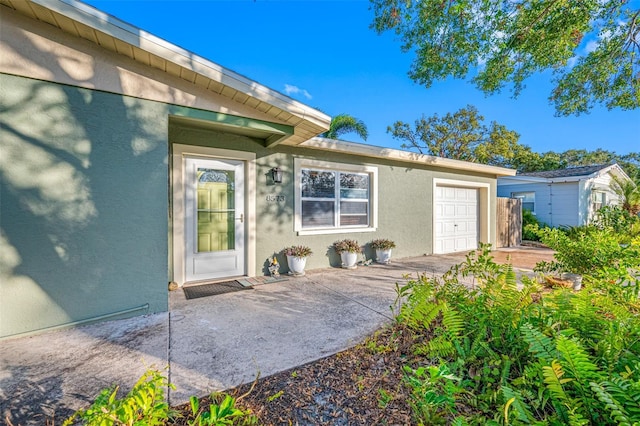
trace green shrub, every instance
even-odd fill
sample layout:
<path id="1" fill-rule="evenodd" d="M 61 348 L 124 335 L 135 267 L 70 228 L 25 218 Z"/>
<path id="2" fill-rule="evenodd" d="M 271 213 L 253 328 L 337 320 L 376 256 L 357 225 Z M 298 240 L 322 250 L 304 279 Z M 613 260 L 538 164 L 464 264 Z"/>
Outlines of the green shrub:
<path id="1" fill-rule="evenodd" d="M 69 425 L 77 424 L 78 419 L 83 424 L 90 426 L 127 425 L 143 425 L 147 426 L 164 425 L 172 412 L 165 400 L 165 390 L 169 384 L 159 371 L 151 369 L 144 373 L 127 395 L 121 399 L 117 399 L 118 386 L 102 390 L 93 403 L 89 408 L 79 410 L 62 424 Z"/>
<path id="2" fill-rule="evenodd" d="M 632 215 L 627 211 L 618 206 L 605 206 L 598 211 L 592 224 L 599 229 L 608 230 L 618 235 L 623 243 L 628 242 L 632 239 L 640 236 L 640 217 Z"/>
<path id="3" fill-rule="evenodd" d="M 170 408 L 165 400 L 165 395 L 164 391 L 167 387 L 175 389 L 159 371 L 150 369 L 138 380 L 130 392 L 123 398 L 117 399 L 118 386 L 103 389 L 89 408 L 79 410 L 64 422 L 63 426 L 79 424 L 90 426 L 150 426 L 171 424 L 174 416 L 178 416 L 181 420 L 185 420 Z M 213 402 L 207 407 L 201 409 L 199 399 L 193 396 L 189 399 L 192 412 L 192 418 L 186 420 L 188 424 L 194 426 L 254 425 L 258 421 L 249 410 L 243 410 L 236 407 L 237 400 L 229 395 L 223 394 L 214 394 L 210 396 Z"/>
<path id="4" fill-rule="evenodd" d="M 216 426 L 239 425 L 251 425 L 256 424 L 257 420 L 249 410 L 243 410 L 236 407 L 236 399 L 227 394 L 212 394 L 211 398 L 214 403 L 210 403 L 208 407 L 201 409 L 199 399 L 193 395 L 190 399 L 190 405 L 192 412 L 194 418 L 187 423 L 192 426 Z"/>
<path id="5" fill-rule="evenodd" d="M 408 369 L 406 382 L 410 387 L 416 424 L 436 424 L 444 419 L 446 424 L 541 424 L 606 425 L 639 423 L 640 416 L 640 304 L 637 297 L 619 290 L 633 287 L 609 269 L 594 271 L 591 283 L 578 292 L 562 289 L 544 292 L 536 282 L 525 277 L 521 286 L 517 285 L 511 266 L 493 264 L 486 246 L 479 253 L 470 255 L 466 262 L 454 268 L 441 279 L 422 276 L 399 288 L 399 296 L 406 301 L 400 309 L 397 320 L 413 332 L 414 352 L 420 356 L 418 363 Z M 463 284 L 459 277 L 473 272 L 478 285 L 473 288 Z M 604 238 L 600 234 L 588 238 Z"/>
<path id="6" fill-rule="evenodd" d="M 540 241 L 539 237 L 535 231 L 538 227 L 542 225 L 538 220 L 536 216 L 530 211 L 526 209 L 522 209 L 522 239 L 529 241 Z"/>
<path id="7" fill-rule="evenodd" d="M 574 227 L 563 230 L 556 228 L 542 228 L 537 231 L 542 243 L 556 251 L 554 256 L 555 262 L 542 262 L 535 269 L 542 272 L 567 272 L 600 277 L 604 274 L 610 274 L 613 269 L 625 274 L 629 271 L 640 267 L 640 237 L 630 241 L 625 235 L 616 233 L 609 228 L 600 228 L 594 225 L 579 227 Z M 625 245 L 623 241 L 629 241 Z"/>

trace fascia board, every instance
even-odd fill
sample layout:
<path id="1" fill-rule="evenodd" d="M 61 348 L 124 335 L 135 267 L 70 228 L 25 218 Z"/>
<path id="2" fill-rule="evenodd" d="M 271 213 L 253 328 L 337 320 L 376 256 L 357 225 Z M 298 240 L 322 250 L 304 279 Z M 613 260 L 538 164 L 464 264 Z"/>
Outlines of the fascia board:
<path id="1" fill-rule="evenodd" d="M 500 167 L 491 166 L 475 163 L 438 157 L 406 151 L 351 142 L 333 140 L 325 138 L 315 137 L 299 145 L 300 147 L 337 152 L 342 152 L 348 154 L 391 160 L 424 165 L 429 165 L 451 169 L 483 173 L 499 176 L 514 176 L 517 170 Z"/>
<path id="2" fill-rule="evenodd" d="M 219 65 L 123 21 L 83 3 L 72 0 L 29 0 L 34 3 L 126 43 L 139 48 L 159 57 L 211 79 L 219 82 L 233 89 L 272 105 L 328 130 L 331 118 L 323 113 Z"/>

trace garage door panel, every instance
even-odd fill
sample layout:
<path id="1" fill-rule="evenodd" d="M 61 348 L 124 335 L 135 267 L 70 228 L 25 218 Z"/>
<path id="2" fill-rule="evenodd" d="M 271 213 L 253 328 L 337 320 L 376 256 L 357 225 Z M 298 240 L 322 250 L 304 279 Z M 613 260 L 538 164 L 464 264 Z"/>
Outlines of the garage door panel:
<path id="1" fill-rule="evenodd" d="M 467 205 L 464 205 L 460 204 L 455 206 L 455 216 L 459 218 L 460 217 L 465 217 L 469 216 L 469 209 Z"/>
<path id="2" fill-rule="evenodd" d="M 455 216 L 456 214 L 456 206 L 453 204 L 444 204 L 442 207 L 442 213 L 445 217 L 448 216 Z"/>
<path id="3" fill-rule="evenodd" d="M 435 220 L 435 236 L 434 253 L 446 253 L 472 250 L 477 248 L 479 227 L 478 212 L 479 193 L 477 189 L 473 188 L 437 186 L 435 192 L 435 206 L 434 210 Z"/>

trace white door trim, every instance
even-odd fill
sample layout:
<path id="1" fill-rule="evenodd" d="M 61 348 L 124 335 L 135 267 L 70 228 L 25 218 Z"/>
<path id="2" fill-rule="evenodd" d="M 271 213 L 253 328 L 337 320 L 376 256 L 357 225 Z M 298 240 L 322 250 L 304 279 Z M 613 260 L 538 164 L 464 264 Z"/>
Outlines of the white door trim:
<path id="1" fill-rule="evenodd" d="M 172 218 L 170 222 L 172 242 L 172 252 L 171 256 L 173 275 L 172 280 L 180 285 L 184 284 L 186 275 L 185 256 L 186 239 L 185 234 L 185 223 L 184 186 L 185 176 L 184 159 L 188 157 L 213 158 L 245 161 L 245 221 L 246 225 L 245 232 L 245 268 L 247 276 L 255 276 L 256 264 L 256 154 L 251 152 L 238 151 L 206 147 L 193 146 L 174 143 L 171 159 L 172 178 L 171 183 L 172 211 Z"/>
<path id="2" fill-rule="evenodd" d="M 479 229 L 478 242 L 491 243 L 490 235 L 491 225 L 491 219 L 490 198 L 489 194 L 490 184 L 477 182 L 438 178 L 433 178 L 432 199 L 432 253 L 435 253 L 436 243 L 436 216 L 435 212 L 436 198 L 436 187 L 441 186 L 449 186 L 476 189 L 478 189 L 478 215 Z"/>

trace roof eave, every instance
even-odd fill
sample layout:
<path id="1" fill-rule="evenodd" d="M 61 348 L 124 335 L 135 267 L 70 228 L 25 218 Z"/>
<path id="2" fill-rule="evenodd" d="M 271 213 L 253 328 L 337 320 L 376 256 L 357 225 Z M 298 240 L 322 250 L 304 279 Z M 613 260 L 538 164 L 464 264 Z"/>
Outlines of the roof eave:
<path id="1" fill-rule="evenodd" d="M 271 146 L 281 143 L 298 144 L 329 129 L 331 117 L 322 112 L 282 94 L 180 47 L 155 36 L 88 5 L 74 0 L 29 0 L 34 6 L 31 17 L 49 23 L 65 31 L 56 16 L 66 18 L 99 32 L 106 36 L 127 44 L 209 80 L 213 80 L 231 90 L 217 90 L 216 92 L 232 99 L 238 92 L 256 100 L 270 105 L 275 110 L 270 114 L 274 116 L 281 114 L 286 117 L 287 123 L 296 127 L 301 126 L 301 130 L 289 137 L 272 141 Z M 23 14 L 27 11 L 24 6 L 14 8 Z M 13 0 L 0 0 L 1 3 L 11 5 Z M 43 8 L 50 13 L 51 17 L 42 10 L 38 11 L 37 7 Z M 198 80 L 197 75 L 193 80 Z M 231 91 L 232 95 L 226 93 Z"/>
<path id="2" fill-rule="evenodd" d="M 427 165 L 465 171 L 475 172 L 498 176 L 514 176 L 517 170 L 511 169 L 438 157 L 417 153 L 395 149 L 344 141 L 315 137 L 301 144 L 301 147 L 320 150 L 336 152 L 341 152 L 346 154 L 357 155 L 373 158 L 390 160 L 408 163 Z"/>

